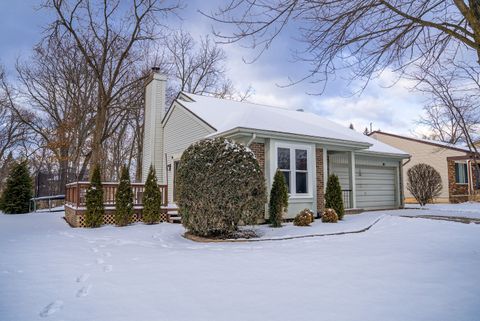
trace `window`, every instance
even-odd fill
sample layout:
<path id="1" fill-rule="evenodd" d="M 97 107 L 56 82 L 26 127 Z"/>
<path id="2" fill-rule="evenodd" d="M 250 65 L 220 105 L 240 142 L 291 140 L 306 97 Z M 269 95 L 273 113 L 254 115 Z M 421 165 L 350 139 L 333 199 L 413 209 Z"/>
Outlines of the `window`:
<path id="1" fill-rule="evenodd" d="M 308 174 L 307 169 L 307 150 L 295 149 L 295 159 L 296 191 L 297 194 L 305 194 L 308 192 L 307 187 L 307 179 L 308 181 L 307 174 Z"/>
<path id="2" fill-rule="evenodd" d="M 455 179 L 457 184 L 467 184 L 468 182 L 468 175 L 467 164 L 465 163 L 455 163 Z"/>
<path id="3" fill-rule="evenodd" d="M 304 148 L 295 148 L 279 147 L 277 150 L 277 168 L 284 174 L 289 193 L 297 195 L 308 194 L 309 192 L 309 166 L 308 162 L 309 150 Z"/>
<path id="4" fill-rule="evenodd" d="M 288 192 L 291 193 L 290 182 L 290 177 L 291 173 L 290 168 L 290 149 L 286 148 L 278 148 L 277 155 L 277 168 L 284 174 L 286 183 L 287 183 L 288 188 Z"/>

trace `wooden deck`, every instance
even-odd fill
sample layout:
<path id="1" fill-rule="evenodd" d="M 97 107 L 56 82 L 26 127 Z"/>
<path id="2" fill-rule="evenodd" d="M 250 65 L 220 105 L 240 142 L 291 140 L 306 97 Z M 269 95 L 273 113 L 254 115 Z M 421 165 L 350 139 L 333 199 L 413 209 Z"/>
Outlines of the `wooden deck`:
<path id="1" fill-rule="evenodd" d="M 90 182 L 74 182 L 66 185 L 65 200 L 65 217 L 68 223 L 74 227 L 84 227 L 84 215 L 86 208 L 86 192 L 90 186 Z M 116 199 L 116 194 L 119 182 L 104 182 L 102 185 L 105 211 L 104 220 L 104 224 L 114 224 L 114 218 Z M 145 185 L 142 183 L 132 183 L 134 213 L 132 222 L 142 221 L 143 199 Z M 161 217 L 160 221 L 170 222 L 170 214 L 174 215 L 178 212 L 176 208 L 168 206 L 168 185 L 159 185 L 162 198 Z"/>

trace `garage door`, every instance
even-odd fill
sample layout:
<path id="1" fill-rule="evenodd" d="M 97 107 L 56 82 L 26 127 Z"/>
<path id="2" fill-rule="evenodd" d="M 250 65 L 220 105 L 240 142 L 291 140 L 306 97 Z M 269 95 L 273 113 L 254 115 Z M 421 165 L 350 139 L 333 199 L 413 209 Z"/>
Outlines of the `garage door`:
<path id="1" fill-rule="evenodd" d="M 387 167 L 365 166 L 359 165 L 356 169 L 356 179 L 357 207 L 367 209 L 393 208 L 396 207 L 396 171 L 394 167 Z"/>

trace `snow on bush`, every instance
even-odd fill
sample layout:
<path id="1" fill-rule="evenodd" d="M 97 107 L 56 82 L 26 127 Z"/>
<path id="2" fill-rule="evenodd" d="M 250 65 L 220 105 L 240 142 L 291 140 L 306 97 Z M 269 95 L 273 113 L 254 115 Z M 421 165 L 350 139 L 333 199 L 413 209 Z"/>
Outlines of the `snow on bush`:
<path id="1" fill-rule="evenodd" d="M 182 219 L 182 223 L 190 233 L 201 236 L 226 236 L 231 235 L 236 231 L 240 221 L 246 224 L 255 224 L 259 218 L 263 217 L 266 200 L 264 175 L 252 151 L 243 145 L 236 144 L 223 138 L 216 138 L 195 143 L 185 150 L 180 161 L 176 178 L 176 189 L 177 201 Z"/>
<path id="2" fill-rule="evenodd" d="M 133 214 L 133 193 L 130 180 L 128 169 L 124 166 L 122 166 L 121 173 L 120 182 L 116 193 L 115 212 L 114 216 L 116 225 L 119 226 L 125 226 L 131 223 L 132 218 Z"/>
<path id="3" fill-rule="evenodd" d="M 307 209 L 302 210 L 299 214 L 298 213 L 294 219 L 293 224 L 296 226 L 309 226 L 314 220 L 314 214 L 311 210 L 306 208 Z"/>
<path id="4" fill-rule="evenodd" d="M 162 200 L 162 196 L 157 183 L 156 173 L 155 168 L 151 164 L 145 185 L 145 189 L 143 197 L 143 202 L 144 206 L 142 214 L 142 219 L 145 224 L 153 224 L 158 223 L 160 219 Z"/>
<path id="5" fill-rule="evenodd" d="M 331 208 L 327 208 L 324 212 L 321 219 L 322 219 L 322 222 L 327 223 L 337 223 L 338 221 L 338 216 L 335 210 Z"/>
<path id="6" fill-rule="evenodd" d="M 270 194 L 269 209 L 269 220 L 272 227 L 280 227 L 283 219 L 283 215 L 286 211 L 288 206 L 288 188 L 285 179 L 284 175 L 281 171 L 277 170 L 276 174 L 275 174 Z"/>
<path id="7" fill-rule="evenodd" d="M 326 191 L 325 194 L 325 207 L 334 209 L 338 217 L 338 219 L 342 220 L 344 213 L 344 206 L 343 202 L 341 186 L 339 182 L 338 176 L 332 173 L 328 178 Z"/>
<path id="8" fill-rule="evenodd" d="M 94 165 L 90 185 L 86 193 L 86 202 L 85 223 L 86 227 L 90 227 L 93 228 L 102 226 L 104 211 L 105 213 L 103 202 L 103 191 L 101 181 L 101 177 L 100 168 L 98 165 Z"/>
<path id="9" fill-rule="evenodd" d="M 0 209 L 9 214 L 27 213 L 29 210 L 29 202 L 32 195 L 32 182 L 26 161 L 23 161 L 15 164 L 12 168 L 7 179 L 5 189 L 0 199 Z"/>
<path id="10" fill-rule="evenodd" d="M 421 206 L 423 206 L 429 202 L 432 202 L 433 198 L 437 197 L 440 195 L 442 188 L 442 182 L 440 174 L 433 167 L 429 165 L 424 163 L 420 163 L 410 168 L 407 172 L 408 180 L 407 184 L 407 188 Z"/>

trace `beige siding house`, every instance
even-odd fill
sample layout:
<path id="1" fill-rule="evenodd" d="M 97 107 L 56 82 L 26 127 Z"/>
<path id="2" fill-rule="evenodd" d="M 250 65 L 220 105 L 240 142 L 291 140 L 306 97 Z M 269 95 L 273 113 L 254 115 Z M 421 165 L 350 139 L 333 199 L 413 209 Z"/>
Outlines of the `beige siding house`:
<path id="1" fill-rule="evenodd" d="M 156 167 L 159 182 L 168 185 L 168 193 L 169 203 L 175 204 L 175 173 L 184 150 L 191 144 L 200 140 L 220 136 L 225 137 L 247 146 L 253 151 L 264 172 L 268 190 L 270 189 L 274 175 L 277 169 L 283 172 L 289 184 L 289 199 L 288 218 L 293 218 L 301 209 L 308 208 L 314 211 L 322 211 L 324 206 L 324 191 L 328 175 L 333 173 L 340 176 L 345 206 L 349 209 L 371 209 L 398 208 L 403 206 L 401 164 L 409 155 L 405 152 L 327 120 L 315 114 L 295 110 L 234 101 L 181 92 L 165 114 L 165 99 L 158 98 L 165 93 L 165 77 L 154 73 L 147 86 L 144 152 L 143 163 L 143 180 L 146 179 L 147 170 L 152 163 Z"/>
<path id="2" fill-rule="evenodd" d="M 433 201 L 438 202 L 462 202 L 468 200 L 468 195 L 478 190 L 476 172 L 471 164 L 469 149 L 430 140 L 419 139 L 378 131 L 370 133 L 371 137 L 390 145 L 405 151 L 412 156 L 409 160 L 405 161 L 403 167 L 403 176 L 405 180 L 404 187 L 405 203 L 412 203 L 417 202 L 406 188 L 407 171 L 416 164 L 425 163 L 434 167 L 441 175 L 443 186 L 440 196 Z"/>

